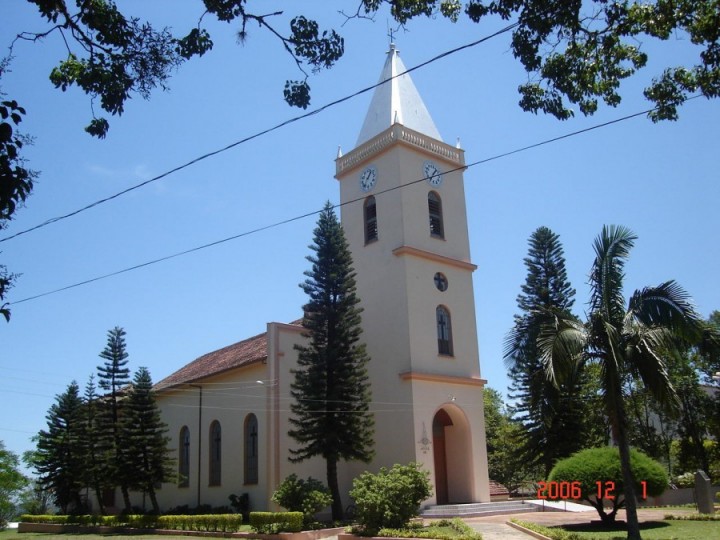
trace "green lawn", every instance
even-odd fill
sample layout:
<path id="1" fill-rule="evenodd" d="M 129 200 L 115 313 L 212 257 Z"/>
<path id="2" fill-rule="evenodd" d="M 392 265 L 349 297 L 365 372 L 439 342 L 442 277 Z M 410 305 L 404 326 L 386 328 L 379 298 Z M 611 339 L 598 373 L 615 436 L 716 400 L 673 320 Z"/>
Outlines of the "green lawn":
<path id="1" fill-rule="evenodd" d="M 642 539 L 647 540 L 709 540 L 720 539 L 720 521 L 691 521 L 667 520 L 665 521 L 648 521 L 640 524 Z M 610 530 L 598 524 L 574 524 L 559 527 L 541 528 L 546 530 L 540 532 L 545 535 L 545 531 L 558 531 L 557 539 L 563 537 L 562 531 L 569 533 L 575 533 L 581 540 L 625 540 L 627 536 L 624 528 L 620 526 Z M 524 526 L 537 530 L 534 526 L 525 522 L 518 522 Z"/>
<path id="2" fill-rule="evenodd" d="M 84 540 L 109 540 L 113 539 L 134 540 L 187 540 L 194 537 L 185 536 L 135 535 L 111 535 L 89 534 L 83 534 L 79 536 Z M 19 534 L 16 529 L 8 529 L 4 531 L 0 531 L 0 540 L 23 540 L 31 538 L 54 539 L 65 540 L 72 537 L 77 537 L 77 535 L 67 535 L 48 533 L 25 533 Z"/>

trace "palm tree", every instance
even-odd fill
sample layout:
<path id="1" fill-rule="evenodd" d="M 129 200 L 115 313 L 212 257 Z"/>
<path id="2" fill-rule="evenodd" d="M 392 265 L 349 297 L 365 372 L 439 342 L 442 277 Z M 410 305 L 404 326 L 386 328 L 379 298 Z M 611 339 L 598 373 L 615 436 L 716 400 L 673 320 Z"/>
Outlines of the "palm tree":
<path id="1" fill-rule="evenodd" d="M 640 539 L 635 492 L 636 484 L 631 471 L 626 412 L 623 399 L 623 380 L 629 377 L 639 379 L 658 402 L 672 408 L 677 402 L 677 396 L 669 378 L 661 352 L 666 353 L 675 349 L 678 338 L 693 341 L 700 339 L 704 323 L 694 309 L 687 293 L 673 280 L 637 291 L 631 296 L 626 309 L 623 294 L 624 264 L 637 237 L 628 229 L 620 226 L 605 226 L 594 244 L 596 256 L 590 276 L 591 296 L 587 322 L 583 323 L 565 313 L 554 313 L 550 323 L 545 325 L 538 338 L 538 343 L 546 368 L 546 376 L 557 384 L 580 363 L 596 362 L 600 367 L 602 401 L 610 424 L 613 438 L 619 449 L 622 470 L 629 540 Z"/>

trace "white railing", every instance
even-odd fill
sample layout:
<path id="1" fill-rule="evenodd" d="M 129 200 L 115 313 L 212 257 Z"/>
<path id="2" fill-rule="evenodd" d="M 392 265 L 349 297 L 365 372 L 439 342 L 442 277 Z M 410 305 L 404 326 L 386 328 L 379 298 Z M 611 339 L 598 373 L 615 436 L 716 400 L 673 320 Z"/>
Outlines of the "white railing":
<path id="1" fill-rule="evenodd" d="M 348 154 L 336 159 L 336 175 L 341 174 L 344 170 L 351 168 L 397 141 L 401 141 L 405 143 L 422 149 L 459 165 L 464 165 L 464 151 L 427 136 L 396 123 L 387 130 L 363 144 Z"/>

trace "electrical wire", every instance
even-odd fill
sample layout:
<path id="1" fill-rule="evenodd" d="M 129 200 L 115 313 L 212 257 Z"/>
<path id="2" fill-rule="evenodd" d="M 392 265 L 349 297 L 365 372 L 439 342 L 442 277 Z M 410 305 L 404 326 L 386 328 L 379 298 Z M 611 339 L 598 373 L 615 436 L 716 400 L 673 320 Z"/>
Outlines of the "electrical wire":
<path id="1" fill-rule="evenodd" d="M 160 180 L 200 162 L 225 152 L 245 143 L 263 136 L 301 120 L 320 113 L 330 108 L 338 105 L 370 91 L 394 79 L 419 69 L 458 52 L 476 46 L 516 28 L 520 24 L 516 22 L 506 26 L 491 34 L 472 42 L 444 52 L 401 73 L 331 102 L 311 111 L 284 121 L 276 125 L 234 142 L 220 149 L 206 153 L 174 168 L 126 189 L 65 214 L 47 220 L 39 224 L 0 239 L 0 243 L 10 240 L 66 219 L 70 218 Z"/>
<path id="2" fill-rule="evenodd" d="M 31 296 L 9 303 L 12 306 L 23 303 L 106 279 L 163 262 L 261 232 L 272 229 L 316 215 L 324 210 L 319 209 L 247 231 L 205 244 L 119 270 Z M 541 141 L 506 152 L 488 157 L 444 172 L 444 174 L 478 166 L 499 159 L 510 156 L 602 128 L 645 115 L 656 109 L 653 108 L 630 114 L 622 117 Z M 403 184 L 379 191 L 374 195 L 377 196 L 425 181 L 425 176 Z M 335 209 L 364 200 L 364 196 L 332 206 Z M 695 96 L 688 99 L 693 99 L 700 96 Z"/>

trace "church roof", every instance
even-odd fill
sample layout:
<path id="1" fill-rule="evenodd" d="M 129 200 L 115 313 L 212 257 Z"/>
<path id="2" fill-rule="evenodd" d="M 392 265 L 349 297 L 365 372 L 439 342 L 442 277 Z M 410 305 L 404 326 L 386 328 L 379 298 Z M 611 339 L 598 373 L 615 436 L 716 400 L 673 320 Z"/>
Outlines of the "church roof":
<path id="1" fill-rule="evenodd" d="M 267 359 L 267 337 L 266 332 L 206 354 L 198 358 L 164 379 L 155 385 L 155 390 L 162 390 L 179 385 L 194 382 L 204 378 L 261 361 Z"/>
<path id="2" fill-rule="evenodd" d="M 438 140 L 442 139 L 432 119 L 409 74 L 399 75 L 407 71 L 394 44 L 391 44 L 385 63 L 378 82 L 388 81 L 376 87 L 364 122 L 356 144 L 357 147 L 382 132 L 397 122 L 409 128 Z"/>
<path id="3" fill-rule="evenodd" d="M 163 390 L 180 385 L 191 383 L 235 369 L 267 360 L 267 332 L 265 332 L 201 356 L 156 384 L 154 388 L 156 391 Z M 302 326 L 302 318 L 288 324 L 294 326 Z"/>

